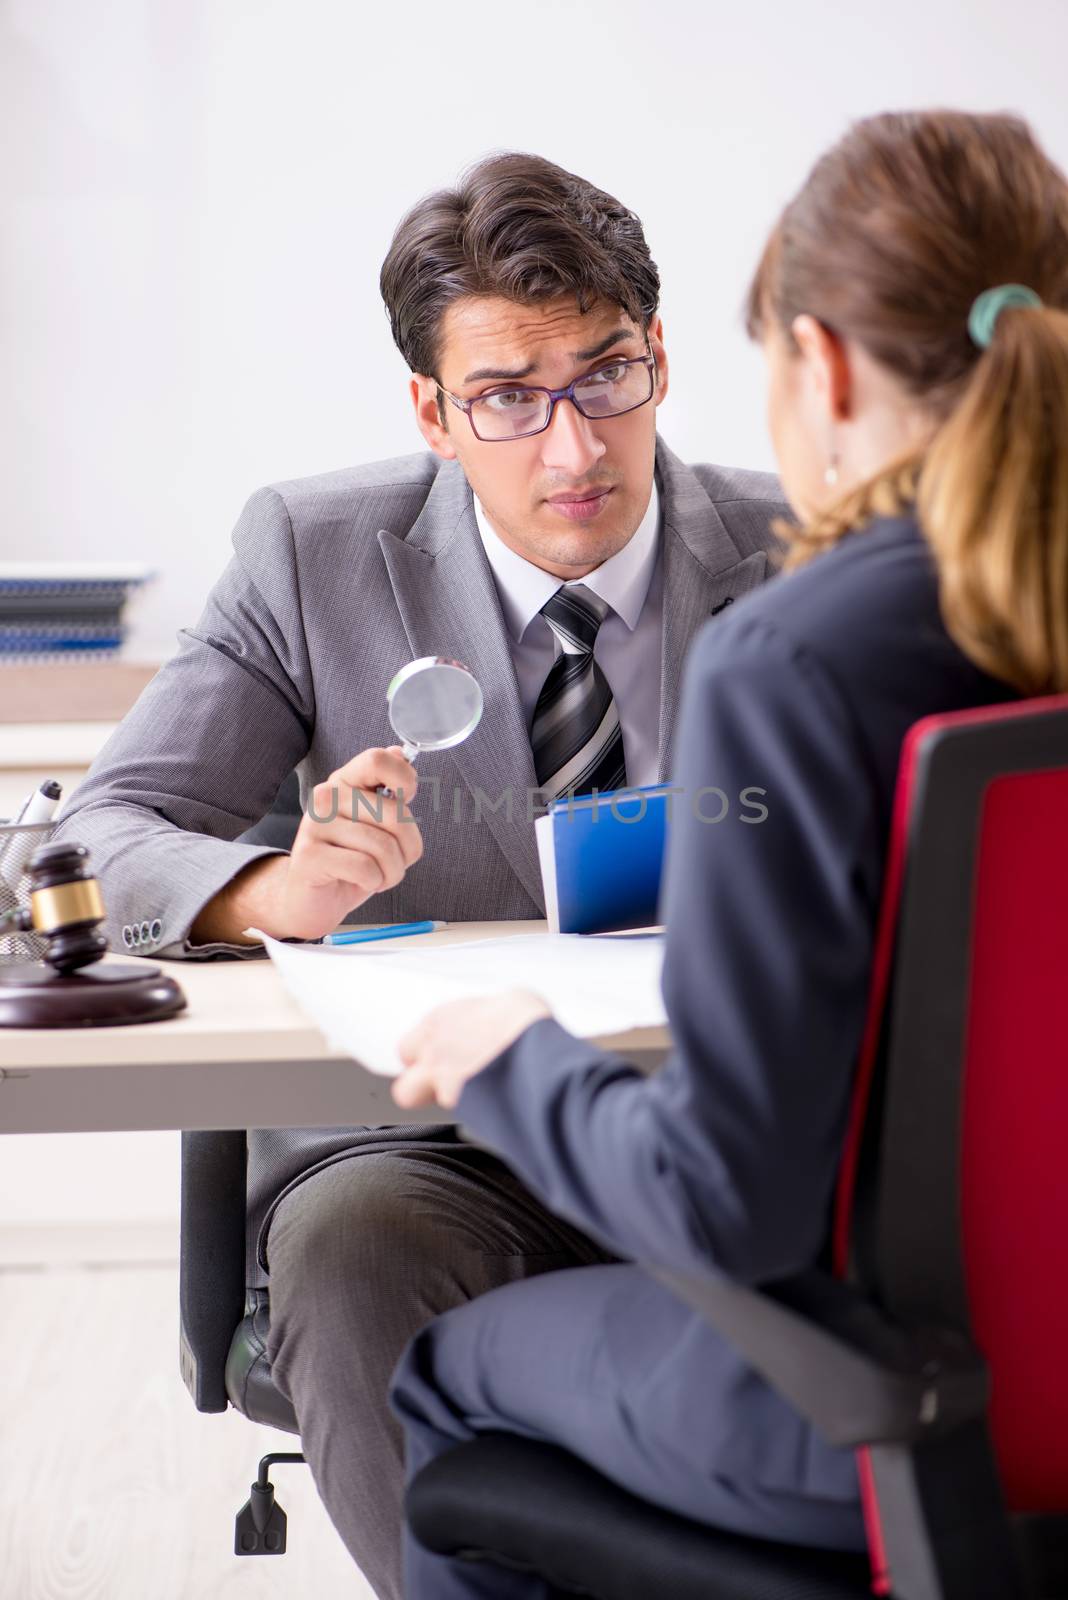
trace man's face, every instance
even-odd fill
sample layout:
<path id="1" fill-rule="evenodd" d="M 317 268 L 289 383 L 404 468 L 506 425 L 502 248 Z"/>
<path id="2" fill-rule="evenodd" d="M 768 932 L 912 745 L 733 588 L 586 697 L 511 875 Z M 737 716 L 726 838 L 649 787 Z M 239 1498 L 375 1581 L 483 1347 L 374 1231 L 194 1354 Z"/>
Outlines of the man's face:
<path id="1" fill-rule="evenodd" d="M 556 403 L 549 426 L 537 435 L 500 440 L 477 438 L 466 414 L 444 398 L 445 427 L 439 417 L 437 385 L 432 377 L 415 376 L 411 387 L 420 429 L 431 448 L 444 459 L 457 459 L 497 533 L 511 549 L 546 571 L 565 579 L 584 576 L 624 547 L 636 531 L 647 508 L 653 481 L 656 408 L 667 393 L 667 367 L 659 318 L 650 326 L 649 337 L 616 306 L 598 304 L 583 315 L 571 296 L 528 308 L 498 297 L 465 297 L 447 308 L 441 327 L 439 367 L 441 387 L 468 400 L 520 385 L 559 389 L 614 362 L 653 354 L 658 366 L 652 399 L 621 415 L 588 420 L 567 399 Z"/>

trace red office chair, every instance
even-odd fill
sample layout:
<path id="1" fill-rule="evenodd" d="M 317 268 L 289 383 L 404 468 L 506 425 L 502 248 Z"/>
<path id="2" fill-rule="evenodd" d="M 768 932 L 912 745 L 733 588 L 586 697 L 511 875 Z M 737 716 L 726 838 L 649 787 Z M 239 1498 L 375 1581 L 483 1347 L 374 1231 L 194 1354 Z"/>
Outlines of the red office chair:
<path id="1" fill-rule="evenodd" d="M 1064 1600 L 1068 1593 L 1068 763 L 1068 695 L 925 719 L 911 730 L 903 748 L 868 1018 L 839 1184 L 831 1253 L 835 1270 L 753 1290 L 724 1280 L 648 1269 L 702 1313 L 832 1442 L 857 1449 L 871 1561 L 735 1537 L 646 1505 L 561 1450 L 502 1434 L 481 1437 L 431 1462 L 410 1487 L 407 1512 L 415 1536 L 430 1550 L 539 1573 L 563 1591 L 616 1600 L 857 1600 L 870 1591 L 901 1600 Z"/>

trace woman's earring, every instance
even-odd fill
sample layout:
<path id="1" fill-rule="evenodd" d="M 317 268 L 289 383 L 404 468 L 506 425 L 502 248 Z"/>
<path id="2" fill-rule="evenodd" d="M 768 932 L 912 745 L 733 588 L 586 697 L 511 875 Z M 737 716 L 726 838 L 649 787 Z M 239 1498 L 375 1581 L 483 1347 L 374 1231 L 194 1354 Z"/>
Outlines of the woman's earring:
<path id="1" fill-rule="evenodd" d="M 832 449 L 829 461 L 825 469 L 824 476 L 825 485 L 829 488 L 837 487 L 839 480 L 839 456 L 837 450 Z"/>

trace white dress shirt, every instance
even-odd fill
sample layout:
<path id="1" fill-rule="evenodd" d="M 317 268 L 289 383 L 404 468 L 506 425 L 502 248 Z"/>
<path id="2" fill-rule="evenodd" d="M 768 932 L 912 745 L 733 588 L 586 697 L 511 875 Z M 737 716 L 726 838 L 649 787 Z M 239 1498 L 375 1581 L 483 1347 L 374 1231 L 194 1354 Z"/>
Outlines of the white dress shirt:
<path id="1" fill-rule="evenodd" d="M 613 693 L 621 725 L 628 785 L 649 785 L 659 782 L 658 760 L 663 586 L 658 492 L 654 482 L 646 514 L 626 546 L 582 579 L 564 582 L 510 549 L 493 529 L 477 497 L 473 500 L 477 524 L 492 571 L 508 633 L 522 707 L 529 732 L 540 693 L 555 658 L 555 636 L 539 611 L 558 589 L 580 582 L 608 603 L 610 608 L 598 632 L 594 654 Z"/>

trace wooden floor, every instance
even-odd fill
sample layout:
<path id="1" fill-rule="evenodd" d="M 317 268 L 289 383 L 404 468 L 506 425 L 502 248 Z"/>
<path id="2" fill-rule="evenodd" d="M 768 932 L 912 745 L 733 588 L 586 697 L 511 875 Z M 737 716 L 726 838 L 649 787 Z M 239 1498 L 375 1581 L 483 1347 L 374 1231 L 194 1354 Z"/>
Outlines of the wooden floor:
<path id="1" fill-rule="evenodd" d="M 233 1554 L 233 1516 L 246 1497 L 261 1453 L 296 1448 L 294 1437 L 252 1425 L 233 1411 L 215 1417 L 197 1414 L 179 1378 L 177 1366 L 177 1265 L 149 1260 L 90 1265 L 0 1265 L 0 1600 L 257 1600 L 261 1597 L 371 1600 L 372 1592 L 353 1565 L 320 1504 L 306 1466 L 281 1466 L 272 1478 L 289 1519 L 290 1550 L 284 1557 L 236 1558 Z"/>

